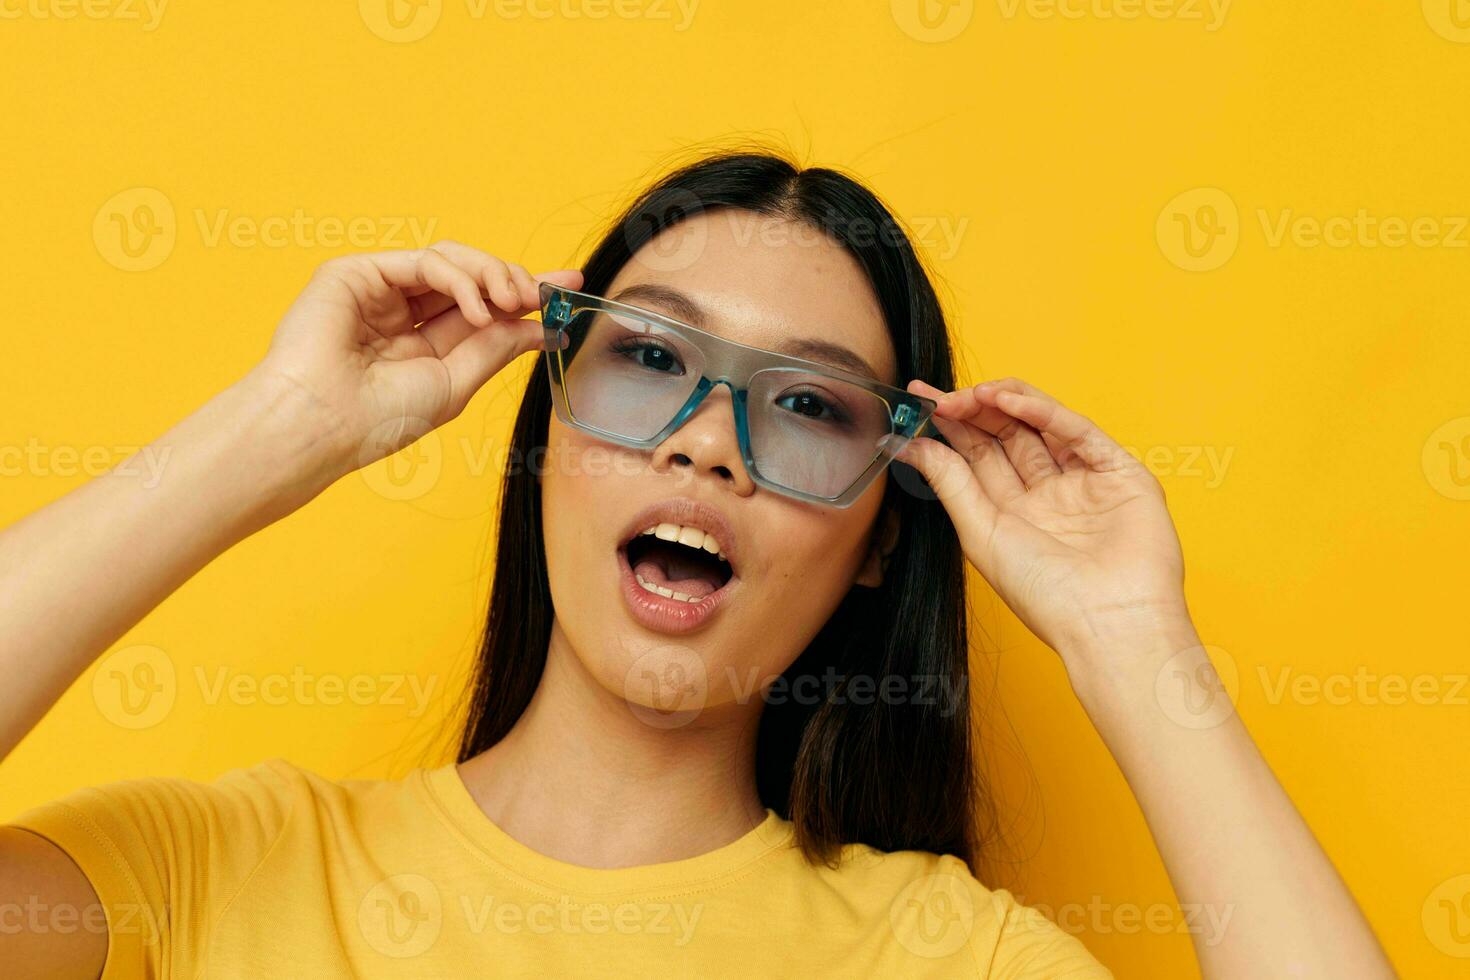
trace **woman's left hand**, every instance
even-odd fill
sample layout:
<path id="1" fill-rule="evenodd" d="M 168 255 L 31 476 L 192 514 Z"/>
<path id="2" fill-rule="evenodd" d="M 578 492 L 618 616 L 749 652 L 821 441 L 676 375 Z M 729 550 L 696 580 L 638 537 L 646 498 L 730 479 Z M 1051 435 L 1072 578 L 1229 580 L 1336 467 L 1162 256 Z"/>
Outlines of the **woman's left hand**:
<path id="1" fill-rule="evenodd" d="M 922 473 L 951 516 L 967 558 L 1029 629 L 1063 657 L 1071 671 L 1075 660 L 1101 650 L 1114 657 L 1114 647 L 1141 647 L 1160 635 L 1192 634 L 1183 592 L 1183 557 L 1158 479 L 1089 420 L 1029 384 L 1012 378 L 945 393 L 917 379 L 907 390 L 938 401 L 933 422 L 953 448 L 926 437 L 913 440 L 899 457 Z"/>

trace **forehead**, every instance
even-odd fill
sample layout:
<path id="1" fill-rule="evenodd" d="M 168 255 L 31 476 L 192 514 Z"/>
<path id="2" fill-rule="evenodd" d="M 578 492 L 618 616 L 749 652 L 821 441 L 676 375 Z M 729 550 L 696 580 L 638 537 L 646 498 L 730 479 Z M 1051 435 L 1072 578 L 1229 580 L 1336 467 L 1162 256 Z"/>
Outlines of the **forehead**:
<path id="1" fill-rule="evenodd" d="M 806 223 L 730 209 L 700 213 L 663 232 L 645 244 L 619 272 L 605 294 L 612 299 L 629 287 L 648 285 L 667 287 L 685 295 L 700 315 L 696 326 L 740 343 L 825 362 L 897 385 L 895 354 L 874 291 L 854 258 L 837 242 Z M 626 302 L 693 322 L 689 312 L 645 294 Z M 844 348 L 872 367 L 870 371 L 846 362 L 834 348 Z"/>

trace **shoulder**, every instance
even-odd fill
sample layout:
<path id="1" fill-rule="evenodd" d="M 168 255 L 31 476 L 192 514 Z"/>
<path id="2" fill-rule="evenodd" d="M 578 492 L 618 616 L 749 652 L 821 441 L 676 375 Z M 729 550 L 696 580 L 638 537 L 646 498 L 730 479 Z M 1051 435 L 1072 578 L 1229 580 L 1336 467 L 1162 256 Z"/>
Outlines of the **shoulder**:
<path id="1" fill-rule="evenodd" d="M 279 825 L 294 806 L 308 800 L 338 798 L 353 790 L 355 783 L 333 781 L 281 758 L 272 758 L 250 765 L 230 769 L 207 781 L 181 777 L 140 777 L 80 788 L 56 800 L 39 805 L 21 814 L 14 822 L 22 824 L 39 816 L 78 816 L 104 823 L 145 819 L 173 822 L 179 819 L 216 820 L 236 819 L 264 828 Z"/>
<path id="2" fill-rule="evenodd" d="M 302 838 L 300 853 L 321 855 L 353 826 L 364 796 L 402 794 L 405 781 L 334 781 L 277 757 L 230 770 L 206 781 L 175 777 L 132 778 L 80 789 L 23 812 L 8 823 L 51 841 L 73 861 L 90 883 L 107 922 L 110 939 L 107 970 L 153 975 L 174 970 L 192 975 L 193 954 L 207 946 L 216 919 L 285 838 Z"/>
<path id="3" fill-rule="evenodd" d="M 156 893 L 200 876 L 215 884 L 243 881 L 271 848 L 289 830 L 323 838 L 353 824 L 365 809 L 377 812 L 410 793 L 411 778 L 396 780 L 333 780 L 281 758 L 271 758 L 252 765 L 233 768 L 207 781 L 178 777 L 141 777 L 86 787 L 25 811 L 8 822 L 47 838 L 71 856 L 93 880 L 108 879 L 129 893 Z"/>
<path id="4" fill-rule="evenodd" d="M 166 865 L 209 860 L 214 869 L 243 871 L 239 866 L 271 845 L 293 815 L 314 801 L 342 794 L 344 787 L 282 759 L 275 758 L 229 770 L 208 781 L 176 777 L 138 777 L 82 788 L 22 812 L 9 823 L 50 839 L 85 868 L 115 868 L 124 878 L 148 877 Z"/>
<path id="5" fill-rule="evenodd" d="M 44 803 L 24 812 L 12 822 L 25 827 L 38 823 L 92 822 L 101 827 L 119 827 L 126 824 L 165 826 L 187 819 L 217 820 L 237 811 L 259 825 L 278 824 L 293 801 L 301 796 L 308 786 L 309 774 L 284 760 L 272 759 L 251 766 L 232 769 L 207 782 L 179 777 L 137 777 L 78 789 L 54 801 Z"/>
<path id="6" fill-rule="evenodd" d="M 1107 978 L 1112 974 L 1093 957 L 1077 937 L 1068 933 L 1038 910 L 1021 904 L 1008 890 L 986 887 L 958 857 L 921 851 L 881 851 L 866 845 L 854 844 L 845 846 L 837 866 L 813 865 L 810 869 L 823 888 L 837 892 L 848 902 L 869 906 L 870 917 L 885 916 L 895 938 L 910 953 L 927 959 L 973 956 L 978 976 L 990 977 Z"/>

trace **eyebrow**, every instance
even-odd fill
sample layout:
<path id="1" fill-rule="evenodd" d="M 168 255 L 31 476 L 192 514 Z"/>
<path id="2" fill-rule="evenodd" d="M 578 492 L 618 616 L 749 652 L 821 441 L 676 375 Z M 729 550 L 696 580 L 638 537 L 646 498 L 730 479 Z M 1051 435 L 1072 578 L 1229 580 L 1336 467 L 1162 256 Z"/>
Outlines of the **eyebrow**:
<path id="1" fill-rule="evenodd" d="M 700 328 L 706 328 L 705 311 L 688 295 L 674 288 L 654 283 L 629 285 L 608 299 L 636 306 L 638 301 L 656 304 L 664 308 L 666 314 Z M 879 375 L 868 362 L 853 350 L 840 344 L 814 338 L 801 337 L 789 340 L 780 345 L 780 352 L 819 362 L 876 380 Z"/>

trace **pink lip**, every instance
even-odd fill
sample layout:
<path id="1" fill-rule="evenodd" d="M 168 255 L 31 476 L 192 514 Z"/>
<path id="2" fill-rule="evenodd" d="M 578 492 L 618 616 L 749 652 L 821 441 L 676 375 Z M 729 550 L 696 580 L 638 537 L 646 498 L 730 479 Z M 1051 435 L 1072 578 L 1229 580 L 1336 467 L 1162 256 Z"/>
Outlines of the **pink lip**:
<path id="1" fill-rule="evenodd" d="M 734 575 L 725 584 L 696 603 L 661 596 L 643 589 L 636 581 L 624 548 L 617 549 L 623 598 L 630 612 L 639 623 L 652 630 L 665 633 L 685 633 L 693 631 L 705 623 L 723 603 L 739 581 Z"/>
<path id="2" fill-rule="evenodd" d="M 643 626 L 662 633 L 687 633 L 699 628 L 713 615 L 739 583 L 735 535 L 730 525 L 716 508 L 682 496 L 664 501 L 640 511 L 623 530 L 617 550 L 623 596 L 630 613 Z M 725 584 L 696 603 L 661 596 L 643 589 L 637 582 L 627 557 L 626 544 L 645 528 L 664 522 L 699 527 L 714 535 L 731 566 L 731 578 Z"/>

